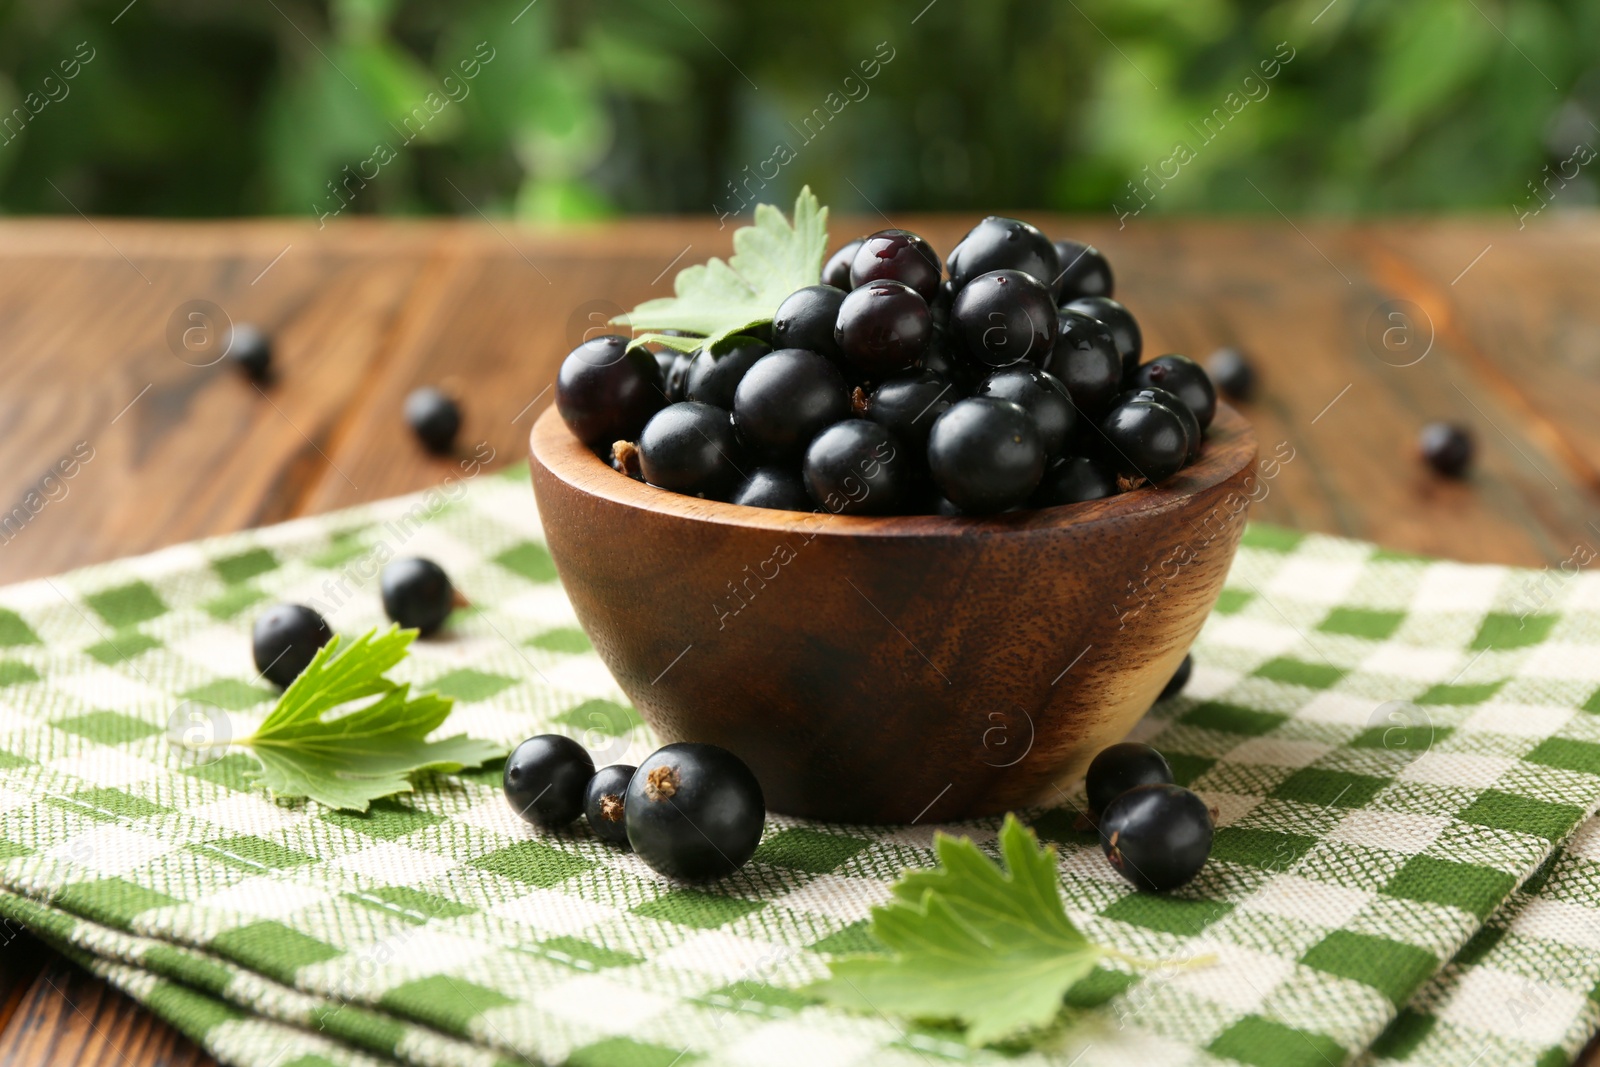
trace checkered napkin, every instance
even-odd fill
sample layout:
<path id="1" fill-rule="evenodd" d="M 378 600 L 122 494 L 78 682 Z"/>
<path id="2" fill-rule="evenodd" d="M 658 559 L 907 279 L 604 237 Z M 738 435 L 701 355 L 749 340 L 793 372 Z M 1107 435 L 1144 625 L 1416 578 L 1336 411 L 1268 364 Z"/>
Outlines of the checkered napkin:
<path id="1" fill-rule="evenodd" d="M 500 797 L 497 769 L 431 778 L 362 817 L 271 799 L 248 788 L 244 754 L 196 760 L 168 742 L 170 731 L 249 732 L 274 699 L 252 671 L 247 633 L 256 608 L 279 599 L 313 604 L 346 634 L 381 624 L 375 571 L 396 554 L 437 558 L 473 602 L 440 638 L 420 643 L 397 674 L 458 699 L 449 729 L 508 741 L 555 728 L 582 738 L 601 761 L 637 761 L 652 742 L 577 628 L 540 538 L 524 469 L 387 503 L 187 546 L 0 591 L 0 914 L 38 931 L 230 1062 L 250 1067 L 402 1061 L 423 1067 L 504 1062 L 622 1067 L 704 1064 L 1145 1063 L 1337 1064 L 1353 1057 L 1380 1063 L 1561 1062 L 1593 1028 L 1600 959 L 1600 831 L 1573 832 L 1600 802 L 1600 580 L 1414 560 L 1351 542 L 1253 527 L 1197 651 L 1194 681 L 1138 728 L 1221 814 L 1214 856 L 1196 883 L 1166 897 L 1133 893 L 1074 824 L 1072 806 L 1024 814 L 1061 852 L 1062 884 L 1073 916 L 1093 939 L 1138 956 L 1216 962 L 1133 973 L 1108 962 L 1069 994 L 1072 1023 L 1011 1049 L 969 1051 L 944 1026 L 833 1011 L 798 993 L 833 954 L 871 948 L 866 918 L 901 869 L 932 864 L 931 829 L 823 825 L 774 816 L 754 862 L 716 886 L 676 886 L 582 832 L 542 834 L 517 821 Z M 992 847 L 998 819 L 953 827 Z"/>

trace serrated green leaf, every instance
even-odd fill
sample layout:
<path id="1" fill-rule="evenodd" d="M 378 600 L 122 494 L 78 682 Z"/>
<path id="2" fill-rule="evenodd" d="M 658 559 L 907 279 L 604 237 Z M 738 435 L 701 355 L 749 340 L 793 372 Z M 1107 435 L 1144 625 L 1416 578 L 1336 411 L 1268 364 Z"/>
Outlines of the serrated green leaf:
<path id="1" fill-rule="evenodd" d="M 452 771 L 479 764 L 505 753 L 505 746 L 460 735 L 429 743 L 425 738 L 447 719 L 454 701 L 431 692 L 413 698 L 410 685 L 392 682 L 383 675 L 404 657 L 417 631 L 392 628 L 380 635 L 374 630 L 346 646 L 336 635 L 293 682 L 253 736 L 244 740 L 261 762 L 259 782 L 277 796 L 307 797 L 332 808 L 366 811 L 372 800 L 412 789 L 409 775 L 422 770 Z M 331 714 L 352 703 L 370 698 L 369 702 L 337 715 Z"/>
<path id="2" fill-rule="evenodd" d="M 681 269 L 674 280 L 675 295 L 644 302 L 625 315 L 612 320 L 644 333 L 633 344 L 655 341 L 682 351 L 690 350 L 672 342 L 695 341 L 694 347 L 713 345 L 734 334 L 746 332 L 771 321 L 780 303 L 795 290 L 818 282 L 827 243 L 827 208 L 821 206 L 807 185 L 797 197 L 792 225 L 774 205 L 760 204 L 755 208 L 753 225 L 738 228 L 733 235 L 734 252 L 728 261 L 717 258 Z M 669 330 L 694 334 L 696 338 L 662 337 L 659 332 Z"/>
<path id="3" fill-rule="evenodd" d="M 810 987 L 810 991 L 842 1006 L 930 1019 L 957 1019 L 965 1024 L 967 1043 L 977 1046 L 1047 1024 L 1057 1016 L 1067 989 L 1090 973 L 1107 950 L 1088 941 L 1067 917 L 1057 886 L 1054 849 L 1038 846 L 1034 833 L 1009 814 L 999 836 L 1005 871 L 986 857 L 969 838 L 936 837 L 939 868 L 905 874 L 894 887 L 891 903 L 872 910 L 872 932 L 892 954 L 851 956 L 831 962 L 831 977 Z"/>

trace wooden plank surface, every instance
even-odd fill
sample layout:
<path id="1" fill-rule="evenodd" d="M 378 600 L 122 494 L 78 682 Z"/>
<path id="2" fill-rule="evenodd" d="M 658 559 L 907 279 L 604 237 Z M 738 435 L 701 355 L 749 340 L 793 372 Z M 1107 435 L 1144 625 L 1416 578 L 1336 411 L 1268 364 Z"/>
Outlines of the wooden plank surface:
<path id="1" fill-rule="evenodd" d="M 323 230 L 294 220 L 209 224 L 50 220 L 0 222 L 0 510 L 45 499 L 19 528 L 0 530 L 0 583 L 30 578 L 192 539 L 423 488 L 444 478 L 456 460 L 423 454 L 399 418 L 405 393 L 427 383 L 459 394 L 466 413 L 460 453 L 493 451 L 495 467 L 522 459 L 531 422 L 549 402 L 556 365 L 586 329 L 640 300 L 668 293 L 676 267 L 728 252 L 731 230 L 697 218 L 542 232 L 502 224 L 352 221 Z M 1259 363 L 1264 387 L 1247 411 L 1267 452 L 1293 450 L 1254 517 L 1464 560 L 1554 567 L 1581 545 L 1600 546 L 1600 309 L 1590 291 L 1600 240 L 1600 215 L 1553 217 L 1521 231 L 1497 220 L 1391 221 L 1356 226 L 1285 220 L 1161 222 L 1037 219 L 1047 229 L 1095 242 L 1113 259 L 1120 296 L 1143 321 L 1148 349 L 1203 356 L 1224 343 L 1242 346 Z M 0 946 L 0 1062 L 28 1067 L 72 1063 L 187 1064 L 211 1061 L 125 998 L 21 935 Z M 262 389 L 170 341 L 190 301 L 210 301 L 234 321 L 259 323 L 275 338 L 279 376 Z M 1419 426 L 1446 417 L 1474 427 L 1481 457 L 1471 480 L 1452 484 L 1429 476 L 1412 455 Z M 975 217 L 894 218 L 947 253 Z M 835 221 L 833 243 L 892 223 L 870 218 Z M 63 459 L 86 457 L 67 481 L 45 480 Z"/>

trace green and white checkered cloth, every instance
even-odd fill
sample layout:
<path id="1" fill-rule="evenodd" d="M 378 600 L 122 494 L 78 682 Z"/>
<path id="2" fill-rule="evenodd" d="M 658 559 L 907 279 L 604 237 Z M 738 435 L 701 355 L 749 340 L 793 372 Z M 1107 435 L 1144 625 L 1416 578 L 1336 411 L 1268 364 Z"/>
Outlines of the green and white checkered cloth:
<path id="1" fill-rule="evenodd" d="M 932 864 L 932 827 L 832 826 L 773 816 L 753 863 L 715 886 L 676 886 L 582 830 L 550 834 L 523 825 L 503 803 L 497 768 L 428 779 L 362 817 L 272 799 L 247 787 L 243 753 L 199 763 L 166 738 L 213 722 L 244 736 L 274 700 L 250 664 L 248 626 L 259 607 L 281 599 L 313 604 L 346 634 L 382 624 L 375 572 L 392 555 L 436 558 L 473 602 L 439 638 L 418 643 L 399 674 L 458 698 L 450 729 L 510 741 L 555 728 L 582 738 L 601 762 L 638 760 L 653 744 L 576 625 L 541 539 L 524 468 L 415 497 L 200 543 L 0 590 L 0 916 L 27 925 L 239 1067 L 395 1062 L 431 1067 L 517 1063 L 609 1067 L 1054 1063 L 1441 1064 L 1566 1062 L 1600 1019 L 1600 829 L 1578 827 L 1600 805 L 1600 579 L 1417 560 L 1353 542 L 1254 526 L 1198 644 L 1193 682 L 1138 728 L 1221 814 L 1214 856 L 1196 883 L 1166 897 L 1133 892 L 1074 825 L 1073 803 L 1024 815 L 1057 845 L 1069 912 L 1093 939 L 1142 957 L 1217 957 L 1211 966 L 1131 972 L 1108 963 L 1072 990 L 1062 1026 L 1016 1047 L 970 1051 L 943 1025 L 834 1011 L 797 992 L 836 954 L 872 947 L 866 919 L 901 869 Z M 955 827 L 990 846 L 998 819 Z"/>

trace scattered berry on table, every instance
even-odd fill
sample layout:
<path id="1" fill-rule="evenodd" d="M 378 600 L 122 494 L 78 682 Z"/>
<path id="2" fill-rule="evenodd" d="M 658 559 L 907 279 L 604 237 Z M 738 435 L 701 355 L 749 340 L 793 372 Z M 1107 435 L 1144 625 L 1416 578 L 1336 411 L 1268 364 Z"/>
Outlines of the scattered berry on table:
<path id="1" fill-rule="evenodd" d="M 931 305 L 939 295 L 942 281 L 942 267 L 938 255 L 924 238 L 904 230 L 888 229 L 866 237 L 851 261 L 850 288 L 854 289 L 874 281 L 891 280 L 902 282 L 912 288 Z"/>
<path id="2" fill-rule="evenodd" d="M 943 496 L 963 512 L 974 514 L 996 513 L 1025 502 L 1041 480 L 1046 458 L 1036 425 L 1025 409 L 1012 401 L 991 397 L 974 397 L 958 401 L 936 420 L 929 435 L 928 456 L 932 478 Z"/>
<path id="3" fill-rule="evenodd" d="M 666 403 L 665 390 L 656 358 L 642 347 L 629 350 L 627 337 L 607 336 L 587 340 L 572 350 L 561 365 L 556 382 L 556 406 L 565 423 L 582 442 L 594 449 L 609 447 L 616 440 L 634 440 L 650 417 Z"/>
<path id="4" fill-rule="evenodd" d="M 584 812 L 586 787 L 595 774 L 592 758 L 586 749 L 576 741 L 563 735 L 548 734 L 532 737 L 520 743 L 507 759 L 503 774 L 503 789 L 509 805 L 525 821 L 551 829 L 567 826 Z"/>
<path id="5" fill-rule="evenodd" d="M 684 391 L 684 399 L 714 405 L 726 411 L 732 409 L 736 389 L 745 374 L 755 362 L 772 351 L 772 347 L 751 337 L 735 337 L 729 339 L 722 351 L 714 354 L 704 348 L 696 352 L 688 370 Z"/>
<path id="6" fill-rule="evenodd" d="M 1193 668 L 1193 656 L 1186 654 L 1173 676 L 1166 684 L 1157 700 L 1165 700 L 1177 695 L 1187 684 L 1191 676 Z"/>
<path id="7" fill-rule="evenodd" d="M 1076 298 L 1063 305 L 1066 310 L 1077 311 L 1088 315 L 1104 323 L 1111 332 L 1122 360 L 1124 381 L 1136 372 L 1142 351 L 1142 332 L 1135 318 L 1123 304 L 1108 297 L 1091 297 Z"/>
<path id="8" fill-rule="evenodd" d="M 1060 270 L 1053 288 L 1058 301 L 1063 302 L 1087 296 L 1099 296 L 1110 297 L 1114 295 L 1114 279 L 1108 259 L 1095 247 L 1075 240 L 1059 240 L 1054 243 L 1060 265 Z"/>
<path id="9" fill-rule="evenodd" d="M 1118 796 L 1137 786 L 1172 784 L 1175 776 L 1165 758 L 1153 747 L 1139 742 L 1123 742 L 1107 747 L 1097 754 L 1087 769 L 1085 780 L 1088 810 L 1091 817 L 1098 819 Z"/>
<path id="10" fill-rule="evenodd" d="M 837 359 L 841 355 L 834 334 L 840 308 L 847 295 L 845 290 L 826 285 L 815 285 L 798 289 L 780 304 L 773 321 L 773 339 L 775 348 L 801 348 Z"/>
<path id="11" fill-rule="evenodd" d="M 429 636 L 441 627 L 457 603 L 455 590 L 444 570 L 435 562 L 422 558 L 400 558 L 387 563 L 380 573 L 380 593 L 386 615 L 403 628 L 418 630 L 422 636 Z"/>
<path id="12" fill-rule="evenodd" d="M 239 324 L 231 327 L 226 356 L 245 375 L 258 382 L 266 380 L 270 375 L 272 360 L 272 344 L 267 335 L 258 327 L 248 324 Z"/>
<path id="13" fill-rule="evenodd" d="M 823 284 L 847 291 L 851 288 L 850 281 L 850 272 L 855 255 L 865 240 L 864 236 L 849 242 L 837 250 L 823 266 L 820 279 Z"/>
<path id="14" fill-rule="evenodd" d="M 1258 384 L 1258 374 L 1253 364 L 1241 350 L 1231 347 L 1224 347 L 1215 351 L 1206 361 L 1206 369 L 1217 389 L 1230 398 L 1244 402 L 1252 399 Z"/>
<path id="15" fill-rule="evenodd" d="M 273 684 L 286 688 L 302 673 L 318 652 L 334 635 L 323 617 L 311 608 L 296 604 L 279 604 L 269 609 L 256 619 L 252 631 L 252 651 L 257 670 Z"/>
<path id="16" fill-rule="evenodd" d="M 704 743 L 674 743 L 661 748 L 640 763 L 631 780 L 625 798 L 625 821 L 628 840 L 639 857 L 659 874 L 686 881 L 703 881 L 727 876 L 742 867 L 756 851 L 765 823 L 764 798 L 757 778 L 743 761 L 725 749 Z"/>
<path id="17" fill-rule="evenodd" d="M 988 367 L 996 368 L 1024 362 L 1043 367 L 1051 357 L 1060 330 L 1054 301 L 1045 285 L 1031 275 L 1015 270 L 996 270 L 975 277 L 959 290 L 950 313 L 954 336 L 969 356 Z"/>
<path id="18" fill-rule="evenodd" d="M 803 478 L 799 471 L 784 466 L 764 466 L 753 469 L 732 495 L 731 502 L 740 505 L 777 510 L 810 511 L 815 507 L 807 492 Z"/>
<path id="19" fill-rule="evenodd" d="M 1209 427 L 1214 417 L 1217 403 L 1216 390 L 1209 376 L 1199 364 L 1185 356 L 1167 353 L 1141 365 L 1134 376 L 1134 386 L 1159 388 L 1175 395 L 1190 409 L 1202 430 Z"/>
<path id="20" fill-rule="evenodd" d="M 911 492 L 912 468 L 904 449 L 882 425 L 866 419 L 849 419 L 835 423 L 816 436 L 807 449 L 802 468 L 805 484 L 811 500 L 819 507 L 836 514 L 883 514 L 893 512 Z"/>
<path id="21" fill-rule="evenodd" d="M 1115 797 L 1100 814 L 1097 828 L 1101 846 L 1114 868 L 1137 888 L 1162 892 L 1185 884 L 1194 878 L 1208 857 L 1214 835 L 1212 817 L 1205 803 L 1193 792 L 1172 784 L 1139 785 Z"/>
<path id="22" fill-rule="evenodd" d="M 934 327 L 926 301 L 911 287 L 893 279 L 871 282 L 851 291 L 841 304 L 835 326 L 835 341 L 850 369 L 865 379 L 878 379 L 900 373 L 917 365 L 932 341 Z"/>
<path id="23" fill-rule="evenodd" d="M 733 419 L 739 433 L 756 450 L 774 459 L 798 461 L 813 437 L 833 423 L 851 416 L 850 392 L 842 375 L 832 362 L 820 354 L 798 349 L 780 349 L 758 360 L 740 382 L 734 398 Z"/>
<path id="24" fill-rule="evenodd" d="M 990 215 L 975 226 L 951 252 L 947 266 L 954 289 L 958 292 L 979 276 L 996 270 L 1009 270 L 1027 273 L 1048 288 L 1053 287 L 1060 272 L 1060 263 L 1056 248 L 1046 236 L 1034 226 L 1019 220 Z"/>
<path id="25" fill-rule="evenodd" d="M 583 814 L 596 837 L 610 844 L 629 848 L 624 818 L 626 790 L 636 769 L 632 765 L 618 764 L 604 767 L 596 770 L 585 786 L 583 797 Z"/>
<path id="26" fill-rule="evenodd" d="M 443 454 L 452 448 L 462 422 L 461 410 L 455 400 L 434 387 L 421 387 L 409 393 L 404 404 L 405 420 L 422 444 L 431 452 Z"/>
<path id="27" fill-rule="evenodd" d="M 648 484 L 683 494 L 719 500 L 727 498 L 742 477 L 738 443 L 729 414 L 725 409 L 695 400 L 666 406 L 653 416 L 640 434 L 638 445 L 641 475 Z"/>
<path id="28" fill-rule="evenodd" d="M 1434 422 L 1423 427 L 1418 439 L 1418 449 L 1422 458 L 1434 471 L 1443 476 L 1453 478 L 1463 477 L 1470 467 L 1476 451 L 1475 440 L 1469 429 L 1459 424 L 1444 422 Z"/>
<path id="29" fill-rule="evenodd" d="M 1047 469 L 1039 485 L 1029 500 L 1033 507 L 1051 507 L 1105 498 L 1117 494 L 1116 477 L 1110 469 L 1095 460 L 1085 457 L 1071 457 L 1059 461 Z"/>
<path id="30" fill-rule="evenodd" d="M 1053 461 L 1061 456 L 1076 428 L 1077 411 L 1063 384 L 1051 374 L 1028 365 L 1019 365 L 995 370 L 979 384 L 973 395 L 995 397 L 1017 403 L 1033 417 L 1047 461 Z"/>

